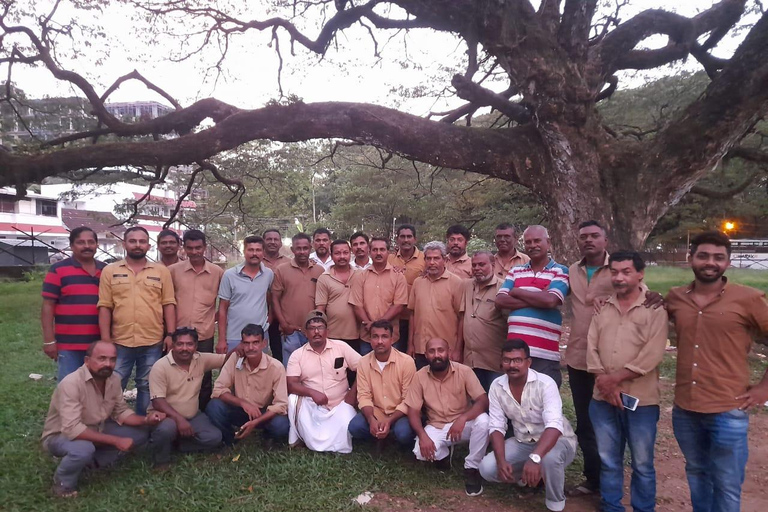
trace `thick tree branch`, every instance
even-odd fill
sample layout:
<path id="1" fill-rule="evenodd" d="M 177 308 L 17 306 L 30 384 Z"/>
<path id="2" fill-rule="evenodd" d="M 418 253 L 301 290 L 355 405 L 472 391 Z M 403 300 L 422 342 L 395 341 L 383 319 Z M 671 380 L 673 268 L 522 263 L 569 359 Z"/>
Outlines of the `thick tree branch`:
<path id="1" fill-rule="evenodd" d="M 526 107 L 519 104 L 513 103 L 500 94 L 495 93 L 476 84 L 462 75 L 456 74 L 452 80 L 452 84 L 456 90 L 458 96 L 476 106 L 490 106 L 502 113 L 519 124 L 527 123 L 532 116 Z"/>
<path id="2" fill-rule="evenodd" d="M 740 184 L 725 190 L 716 189 L 712 189 L 699 185 L 695 185 L 691 188 L 690 192 L 713 199 L 727 199 L 744 191 L 753 183 L 755 179 L 761 173 L 758 171 L 754 171 L 747 176 Z"/>
<path id="3" fill-rule="evenodd" d="M 725 158 L 740 158 L 751 162 L 763 164 L 768 164 L 768 152 L 753 148 L 738 146 L 730 149 Z"/>

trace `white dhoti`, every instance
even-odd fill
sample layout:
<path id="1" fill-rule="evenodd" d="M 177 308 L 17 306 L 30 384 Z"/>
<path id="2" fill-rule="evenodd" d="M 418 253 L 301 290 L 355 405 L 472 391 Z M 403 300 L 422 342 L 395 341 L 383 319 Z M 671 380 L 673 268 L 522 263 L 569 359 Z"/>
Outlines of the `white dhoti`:
<path id="1" fill-rule="evenodd" d="M 288 402 L 288 415 L 290 423 L 289 444 L 294 445 L 300 439 L 310 450 L 322 452 L 327 451 L 341 453 L 352 453 L 352 438 L 348 431 L 348 425 L 356 414 L 354 407 L 344 402 L 329 410 L 326 406 L 319 406 L 309 397 L 290 394 Z"/>

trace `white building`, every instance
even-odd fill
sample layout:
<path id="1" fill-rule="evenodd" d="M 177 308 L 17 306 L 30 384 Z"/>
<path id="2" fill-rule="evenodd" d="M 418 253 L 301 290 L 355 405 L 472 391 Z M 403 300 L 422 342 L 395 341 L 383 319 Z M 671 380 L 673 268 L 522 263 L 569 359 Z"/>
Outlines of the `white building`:
<path id="1" fill-rule="evenodd" d="M 69 233 L 62 220 L 61 206 L 56 195 L 27 191 L 27 195 L 23 198 L 17 198 L 15 188 L 6 187 L 0 189 L 0 240 L 33 240 L 37 243 L 50 246 L 62 250 L 69 246 L 68 237 Z"/>

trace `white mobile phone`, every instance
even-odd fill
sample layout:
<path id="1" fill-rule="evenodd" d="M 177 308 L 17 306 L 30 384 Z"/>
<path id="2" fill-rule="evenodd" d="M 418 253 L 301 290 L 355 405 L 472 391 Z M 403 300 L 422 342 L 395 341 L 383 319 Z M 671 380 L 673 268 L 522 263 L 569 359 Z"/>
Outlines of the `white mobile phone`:
<path id="1" fill-rule="evenodd" d="M 236 369 L 238 370 L 242 370 L 245 357 L 239 357 L 239 358 L 236 363 Z"/>
<path id="2" fill-rule="evenodd" d="M 622 403 L 625 409 L 627 409 L 631 411 L 635 411 L 639 403 L 639 399 L 633 396 L 627 394 L 621 391 L 620 395 Z"/>

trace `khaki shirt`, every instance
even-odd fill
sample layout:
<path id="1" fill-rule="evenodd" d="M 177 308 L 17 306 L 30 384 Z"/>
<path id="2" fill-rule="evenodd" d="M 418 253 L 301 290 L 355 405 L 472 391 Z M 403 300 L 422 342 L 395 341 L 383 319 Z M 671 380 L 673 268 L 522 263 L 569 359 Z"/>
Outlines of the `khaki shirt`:
<path id="1" fill-rule="evenodd" d="M 322 267 L 310 261 L 307 268 L 300 268 L 293 258 L 287 263 L 280 265 L 274 269 L 274 280 L 272 284 L 272 291 L 280 295 L 279 302 L 286 320 L 291 324 L 304 328 L 304 324 L 307 314 L 314 309 L 315 305 L 316 284 L 318 279 L 324 271 Z"/>
<path id="2" fill-rule="evenodd" d="M 390 254 L 387 262 L 393 266 L 391 267 L 404 269 L 404 276 L 406 280 L 408 294 L 410 294 L 411 288 L 415 280 L 422 275 L 425 269 L 425 260 L 424 253 L 416 247 L 412 256 L 407 260 L 404 259 L 399 250 L 394 254 Z M 406 309 L 401 313 L 400 318 L 406 320 L 410 319 L 410 312 Z"/>
<path id="3" fill-rule="evenodd" d="M 571 329 L 565 354 L 566 365 L 579 370 L 587 370 L 587 338 L 590 326 L 594 313 L 594 300 L 609 298 L 614 292 L 611 283 L 610 269 L 608 265 L 609 256 L 606 252 L 603 266 L 597 269 L 588 284 L 587 280 L 586 263 L 584 259 L 569 266 L 570 293 L 567 299 L 570 303 L 572 314 Z"/>
<path id="4" fill-rule="evenodd" d="M 407 408 L 405 400 L 408 389 L 416 372 L 414 360 L 409 356 L 393 348 L 383 370 L 380 369 L 378 362 L 373 352 L 363 356 L 359 363 L 357 377 L 357 390 L 358 406 L 361 411 L 363 407 L 373 407 L 375 418 L 380 421 L 385 420 L 397 410 L 407 415 Z"/>
<path id="5" fill-rule="evenodd" d="M 103 270 L 100 278 L 98 307 L 104 307 L 112 310 L 112 339 L 116 344 L 128 347 L 150 346 L 161 342 L 164 336 L 163 306 L 176 304 L 172 279 L 168 268 L 161 264 L 149 262 L 136 274 L 128 267 L 125 259 L 106 266 Z"/>
<path id="6" fill-rule="evenodd" d="M 151 399 L 164 398 L 172 408 L 188 420 L 192 418 L 199 412 L 199 395 L 204 373 L 221 367 L 226 358 L 226 354 L 195 353 L 189 367 L 189 370 L 185 370 L 176 363 L 171 352 L 156 362 L 150 371 L 149 380 L 150 395 Z M 156 410 L 151 405 L 148 410 Z"/>
<path id="7" fill-rule="evenodd" d="M 274 271 L 277 266 L 282 265 L 286 263 L 291 261 L 291 258 L 278 252 L 278 258 L 270 259 L 264 252 L 262 259 L 262 263 L 268 268 Z"/>
<path id="8" fill-rule="evenodd" d="M 447 341 L 452 350 L 457 343 L 458 320 L 461 308 L 464 280 L 446 270 L 441 276 L 434 281 L 425 276 L 417 278 L 411 289 L 408 307 L 413 312 L 414 332 L 414 339 L 410 341 L 414 346 L 416 354 L 424 354 L 427 341 L 433 338 L 441 338 Z"/>
<path id="9" fill-rule="evenodd" d="M 753 332 L 768 333 L 768 303 L 764 292 L 750 287 L 726 282 L 718 298 L 703 308 L 698 307 L 691 297 L 693 284 L 671 289 L 665 300 L 667 309 L 675 324 L 678 351 L 675 396 L 675 404 L 686 410 L 703 413 L 719 413 L 738 408 L 742 403 L 734 397 L 744 394 L 749 387 L 750 372 L 747 358 L 751 347 Z"/>
<path id="10" fill-rule="evenodd" d="M 471 406 L 470 400 L 475 401 L 486 393 L 472 369 L 460 363 L 450 362 L 450 368 L 447 375 L 441 380 L 433 375 L 428 365 L 416 372 L 408 392 L 405 403 L 409 407 L 420 411 L 425 407 L 427 418 L 427 423 L 438 429 L 456 420 L 456 418 L 467 411 Z"/>
<path id="11" fill-rule="evenodd" d="M 501 372 L 501 348 L 507 338 L 507 316 L 495 307 L 495 297 L 504 281 L 497 276 L 493 274 L 489 282 L 479 286 L 475 279 L 464 280 L 463 285 L 462 301 L 460 310 L 463 314 L 464 364 L 473 368 L 479 368 L 496 372 Z"/>
<path id="12" fill-rule="evenodd" d="M 102 432 L 105 421 L 110 418 L 120 424 L 135 412 L 128 407 L 124 399 L 120 376 L 115 372 L 106 380 L 104 394 L 99 389 L 88 367 L 84 365 L 74 372 L 66 376 L 54 390 L 41 438 L 44 445 L 51 436 L 60 434 L 73 441 L 87 429 Z"/>
<path id="13" fill-rule="evenodd" d="M 347 378 L 347 368 L 356 372 L 361 356 L 345 342 L 327 338 L 325 348 L 319 353 L 314 351 L 309 342 L 292 354 L 288 362 L 286 373 L 286 377 L 299 377 L 301 384 L 314 390 L 324 393 L 328 398 L 327 408 L 332 409 L 342 402 L 349 389 L 349 384 Z M 336 360 L 340 360 L 340 365 L 336 367 Z"/>
<path id="14" fill-rule="evenodd" d="M 224 270 L 210 262 L 206 261 L 202 270 L 198 274 L 190 262 L 187 260 L 170 266 L 169 269 L 175 290 L 177 327 L 194 327 L 198 332 L 199 340 L 206 340 L 214 337 L 216 315 L 217 311 L 216 302 L 220 283 Z"/>
<path id="15" fill-rule="evenodd" d="M 468 254 L 465 253 L 462 257 L 454 260 L 449 257 L 446 261 L 446 266 L 447 270 L 463 279 L 470 279 L 474 276 L 472 274 L 471 259 Z"/>
<path id="16" fill-rule="evenodd" d="M 235 396 L 257 406 L 281 415 L 287 415 L 287 392 L 285 370 L 281 363 L 267 354 L 262 354 L 261 360 L 256 368 L 251 369 L 246 357 L 242 369 L 236 369 L 238 357 L 234 355 L 227 360 L 214 384 L 212 398 L 218 398 L 224 394 L 234 392 Z"/>
<path id="17" fill-rule="evenodd" d="M 359 334 L 359 328 L 353 307 L 349 303 L 350 291 L 357 276 L 358 272 L 350 270 L 350 276 L 345 284 L 338 279 L 334 266 L 318 278 L 316 287 L 315 306 L 326 306 L 325 312 L 328 319 L 328 336 L 335 339 L 350 340 L 358 339 Z"/>
<path id="18" fill-rule="evenodd" d="M 352 286 L 349 298 L 349 303 L 363 308 L 372 321 L 380 320 L 390 307 L 394 305 L 400 305 L 407 306 L 408 300 L 408 285 L 403 273 L 395 272 L 392 266 L 389 262 L 381 273 L 377 272 L 373 266 L 361 271 Z M 399 326 L 397 319 L 393 319 L 393 344 L 400 339 Z M 360 337 L 363 341 L 370 342 L 370 331 L 361 326 L 360 331 Z"/>
<path id="19" fill-rule="evenodd" d="M 645 297 L 644 286 L 639 296 L 626 313 L 622 313 L 616 295 L 612 296 L 597 315 L 593 319 L 589 330 L 587 359 L 588 371 L 595 374 L 614 373 L 624 368 L 642 376 L 635 379 L 625 381 L 620 384 L 620 390 L 639 399 L 639 406 L 660 404 L 659 375 L 658 367 L 663 359 L 666 347 L 668 328 L 668 315 L 664 308 L 648 308 L 644 306 Z M 595 385 L 593 399 L 605 401 Z"/>
<path id="20" fill-rule="evenodd" d="M 494 271 L 495 275 L 503 281 L 511 269 L 515 266 L 524 265 L 530 261 L 530 257 L 518 250 L 516 250 L 514 255 L 511 259 L 508 264 L 504 264 L 498 256 L 498 254 L 494 255 L 493 259 Z"/>

